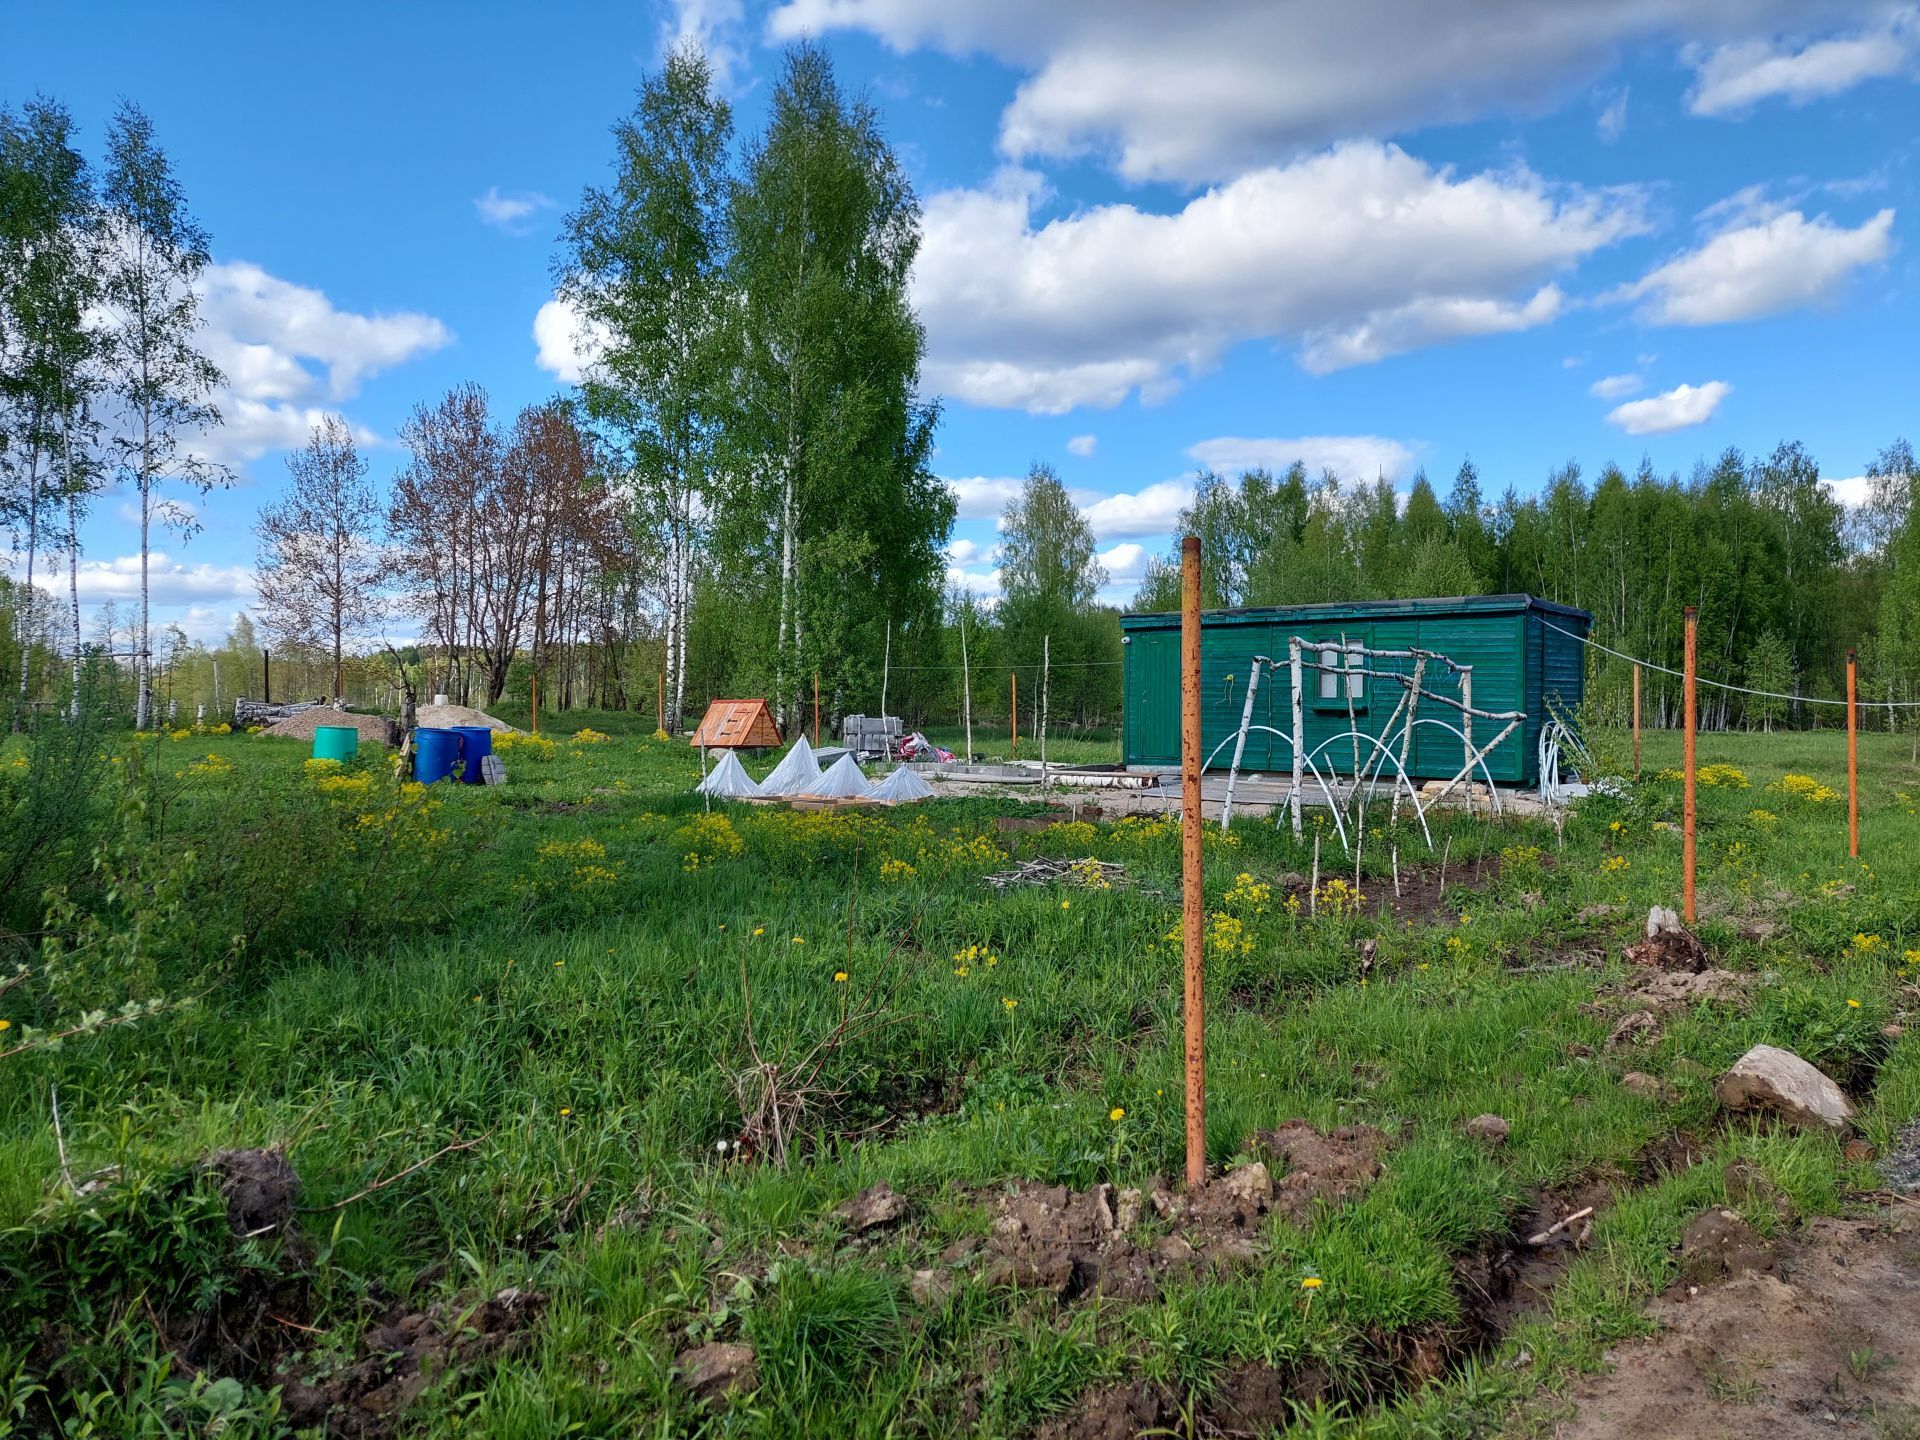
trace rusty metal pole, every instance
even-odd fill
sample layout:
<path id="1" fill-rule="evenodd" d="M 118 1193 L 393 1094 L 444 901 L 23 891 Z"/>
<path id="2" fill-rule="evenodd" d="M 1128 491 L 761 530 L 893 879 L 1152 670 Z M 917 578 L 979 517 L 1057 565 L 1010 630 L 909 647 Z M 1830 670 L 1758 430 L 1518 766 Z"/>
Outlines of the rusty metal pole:
<path id="1" fill-rule="evenodd" d="M 1847 741 L 1849 828 L 1849 855 L 1854 858 L 1859 857 L 1859 817 L 1857 771 L 1857 651 L 1849 647 L 1846 668 L 1847 706 Z"/>
<path id="2" fill-rule="evenodd" d="M 1186 1173 L 1188 1185 L 1202 1184 L 1206 1178 L 1204 960 L 1204 904 L 1202 858 L 1201 583 L 1199 538 L 1189 535 L 1182 540 L 1181 716 L 1182 823 L 1185 1055 Z"/>
<path id="3" fill-rule="evenodd" d="M 1689 604 L 1684 610 L 1683 792 L 1683 920 L 1690 926 L 1696 917 L 1695 889 L 1696 861 L 1696 724 L 1697 610 Z"/>
<path id="4" fill-rule="evenodd" d="M 1011 695 L 1011 717 L 1012 735 L 1011 746 L 1013 758 L 1017 759 L 1018 729 L 1018 712 L 1017 671 L 1010 671 Z"/>
<path id="5" fill-rule="evenodd" d="M 1641 773 L 1641 665 L 1636 661 L 1633 668 L 1632 699 L 1633 749 L 1633 766 L 1636 777 Z"/>

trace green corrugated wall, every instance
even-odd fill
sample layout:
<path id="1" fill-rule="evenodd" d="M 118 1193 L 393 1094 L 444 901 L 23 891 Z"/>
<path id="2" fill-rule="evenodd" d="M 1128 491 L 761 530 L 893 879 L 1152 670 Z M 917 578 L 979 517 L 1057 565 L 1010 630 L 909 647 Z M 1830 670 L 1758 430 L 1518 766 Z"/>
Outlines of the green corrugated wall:
<path id="1" fill-rule="evenodd" d="M 1581 641 L 1560 631 L 1588 632 L 1590 616 L 1522 595 L 1426 601 L 1374 602 L 1207 612 L 1202 621 L 1203 748 L 1218 770 L 1228 766 L 1255 654 L 1268 655 L 1279 665 L 1262 673 L 1253 722 L 1291 735 L 1291 686 L 1286 666 L 1289 636 L 1312 642 L 1360 641 L 1378 649 L 1420 648 L 1473 666 L 1474 705 L 1486 711 L 1526 710 L 1528 719 L 1487 758 L 1495 780 L 1526 785 L 1536 782 L 1539 729 L 1553 710 L 1570 717 L 1581 702 L 1585 669 Z M 1179 619 L 1177 615 L 1123 615 L 1125 756 L 1130 766 L 1176 766 L 1179 762 Z M 1305 724 L 1308 750 L 1353 728 L 1378 736 L 1406 689 L 1394 681 L 1373 680 L 1356 700 L 1351 725 L 1344 695 L 1321 699 L 1318 671 L 1305 672 Z M 1449 778 L 1459 771 L 1464 753 L 1461 739 L 1436 725 L 1419 724 L 1409 770 L 1416 779 Z M 1279 772 L 1291 770 L 1290 741 L 1255 730 L 1249 736 L 1241 770 Z M 1430 664 L 1424 681 L 1427 690 L 1459 697 L 1458 676 Z M 1429 700 L 1418 716 L 1460 726 L 1459 712 Z M 1353 750 L 1342 744 L 1337 768 L 1351 774 Z M 1476 740 L 1494 722 L 1475 720 Z M 1396 662 L 1395 668 L 1410 672 L 1412 662 Z"/>

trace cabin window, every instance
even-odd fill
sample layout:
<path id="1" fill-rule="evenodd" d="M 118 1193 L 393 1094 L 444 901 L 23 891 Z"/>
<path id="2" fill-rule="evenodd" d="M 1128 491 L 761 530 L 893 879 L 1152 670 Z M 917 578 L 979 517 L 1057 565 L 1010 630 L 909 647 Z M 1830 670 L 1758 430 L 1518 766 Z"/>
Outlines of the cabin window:
<path id="1" fill-rule="evenodd" d="M 1319 650 L 1318 697 L 1321 702 L 1339 704 L 1343 702 L 1341 683 L 1344 669 L 1345 695 L 1358 702 L 1365 696 L 1364 656 L 1331 648 Z"/>

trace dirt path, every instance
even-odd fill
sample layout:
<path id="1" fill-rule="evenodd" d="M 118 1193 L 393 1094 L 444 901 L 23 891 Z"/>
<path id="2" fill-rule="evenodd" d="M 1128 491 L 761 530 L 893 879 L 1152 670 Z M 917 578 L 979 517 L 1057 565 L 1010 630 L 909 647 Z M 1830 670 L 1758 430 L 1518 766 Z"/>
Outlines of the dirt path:
<path id="1" fill-rule="evenodd" d="M 1920 1436 L 1920 1209 L 1902 1203 L 1860 1220 L 1815 1219 L 1780 1255 L 1774 1273 L 1748 1273 L 1691 1291 L 1683 1284 L 1655 1303 L 1647 1313 L 1664 1327 L 1660 1334 L 1610 1351 L 1611 1373 L 1585 1381 L 1570 1396 L 1576 1412 L 1555 1430 L 1556 1440 L 1724 1440 L 1763 1435 L 1775 1440 L 1845 1437 L 1897 1440 Z"/>

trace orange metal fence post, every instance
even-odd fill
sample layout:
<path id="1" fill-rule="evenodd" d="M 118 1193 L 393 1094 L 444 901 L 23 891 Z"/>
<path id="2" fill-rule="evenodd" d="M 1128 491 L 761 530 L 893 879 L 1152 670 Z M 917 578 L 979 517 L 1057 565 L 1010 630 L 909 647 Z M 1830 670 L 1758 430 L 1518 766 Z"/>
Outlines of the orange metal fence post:
<path id="1" fill-rule="evenodd" d="M 1633 765 L 1637 777 L 1641 770 L 1641 665 L 1636 661 L 1633 669 L 1632 692 L 1633 748 Z"/>
<path id="2" fill-rule="evenodd" d="M 1857 768 L 1857 652 L 1851 647 L 1847 653 L 1846 677 L 1847 699 L 1847 742 L 1849 829 L 1849 855 L 1856 859 L 1859 855 L 1859 818 Z"/>
<path id="3" fill-rule="evenodd" d="M 1685 606 L 1683 734 L 1683 920 L 1690 925 L 1694 923 L 1696 914 L 1695 893 L 1696 854 L 1695 842 L 1696 724 L 1697 611 L 1694 606 Z"/>
<path id="4" fill-rule="evenodd" d="M 1204 959 L 1204 910 L 1202 848 L 1201 596 L 1200 541 L 1189 535 L 1182 540 L 1182 712 L 1181 729 L 1185 1058 L 1186 1176 L 1189 1185 L 1202 1184 L 1206 1178 Z"/>
<path id="5" fill-rule="evenodd" d="M 814 677 L 813 716 L 813 745 L 817 749 L 820 743 L 819 684 L 819 678 L 817 670 Z"/>
<path id="6" fill-rule="evenodd" d="M 1017 671 L 1010 672 L 1011 694 L 1012 699 L 1011 712 L 1012 740 L 1011 744 L 1012 756 L 1017 759 L 1018 729 L 1018 714 Z"/>

